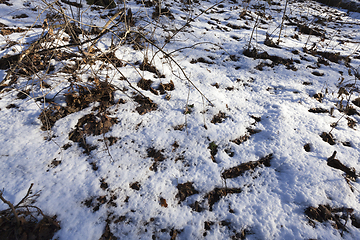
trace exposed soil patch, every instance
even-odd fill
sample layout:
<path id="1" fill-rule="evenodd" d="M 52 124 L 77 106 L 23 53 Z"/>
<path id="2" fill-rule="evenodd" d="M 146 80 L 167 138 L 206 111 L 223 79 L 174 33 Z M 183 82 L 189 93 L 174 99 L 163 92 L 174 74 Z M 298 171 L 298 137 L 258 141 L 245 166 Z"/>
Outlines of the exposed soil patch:
<path id="1" fill-rule="evenodd" d="M 188 197 L 192 195 L 200 193 L 193 187 L 193 183 L 191 182 L 185 182 L 187 183 L 179 184 L 177 185 L 178 193 L 175 197 L 180 199 L 179 202 L 181 202 L 185 200 Z"/>
<path id="2" fill-rule="evenodd" d="M 154 162 L 150 168 L 150 170 L 151 170 L 156 172 L 158 168 L 159 163 L 165 160 L 165 156 L 163 154 L 164 150 L 157 150 L 153 148 L 149 148 L 148 150 L 147 148 L 147 153 L 148 157 L 153 158 Z"/>
<path id="3" fill-rule="evenodd" d="M 356 98 L 356 99 L 351 102 L 358 107 L 360 107 L 360 98 Z"/>
<path id="4" fill-rule="evenodd" d="M 0 29 L 0 34 L 4 36 L 7 35 L 9 35 L 13 33 L 19 33 L 27 31 L 27 29 L 23 29 L 18 27 L 19 28 L 4 28 Z"/>
<path id="5" fill-rule="evenodd" d="M 218 145 L 215 144 L 215 142 L 211 142 L 209 145 L 208 149 L 210 149 L 211 157 L 212 161 L 216 163 L 215 158 L 216 153 L 217 155 L 218 149 Z"/>
<path id="6" fill-rule="evenodd" d="M 8 6 L 12 6 L 13 4 L 9 2 L 11 1 L 8 0 L 0 0 L 0 4 L 4 4 Z"/>
<path id="7" fill-rule="evenodd" d="M 348 121 L 347 124 L 350 128 L 355 129 L 355 127 L 357 123 L 355 120 L 349 117 L 347 117 L 346 120 Z"/>
<path id="8" fill-rule="evenodd" d="M 317 93 L 313 95 L 313 99 L 314 98 L 321 103 L 324 96 L 322 93 Z"/>
<path id="9" fill-rule="evenodd" d="M 297 70 L 295 66 L 294 65 L 294 60 L 290 59 L 285 59 L 277 56 L 271 55 L 264 51 L 265 52 L 257 52 L 259 51 L 255 48 L 251 49 L 253 50 L 247 49 L 245 49 L 243 53 L 245 56 L 256 59 L 268 59 L 272 61 L 272 64 L 263 63 L 267 66 L 272 67 L 273 67 L 280 64 L 284 65 L 288 69 L 295 71 Z"/>
<path id="10" fill-rule="evenodd" d="M 333 155 L 327 159 L 327 165 L 334 168 L 338 169 L 344 172 L 345 173 L 347 178 L 353 181 L 357 181 L 356 180 L 358 176 L 354 168 L 350 168 L 341 163 L 338 159 L 335 159 L 336 153 L 338 152 L 334 151 Z"/>
<path id="11" fill-rule="evenodd" d="M 138 189 L 139 191 L 141 186 L 139 182 L 135 182 L 133 183 L 132 183 L 129 185 L 130 187 L 131 188 L 138 191 Z"/>
<path id="12" fill-rule="evenodd" d="M 150 90 L 151 88 L 151 84 L 154 82 L 151 80 L 147 80 L 143 78 L 137 83 L 137 86 L 144 90 Z"/>
<path id="13" fill-rule="evenodd" d="M 307 25 L 299 23 L 297 25 L 298 31 L 304 34 L 316 36 L 320 37 L 324 37 L 326 32 L 321 29 L 316 27 L 311 28 Z"/>
<path id="14" fill-rule="evenodd" d="M 95 136 L 99 135 L 104 134 L 109 131 L 112 126 L 118 122 L 115 118 L 111 118 L 104 114 L 98 114 L 96 115 L 92 114 L 88 114 L 83 117 L 79 119 L 77 124 L 74 130 L 69 133 L 69 140 L 72 140 L 74 142 L 79 142 L 80 146 L 84 148 L 86 153 L 89 153 L 97 147 L 91 146 L 86 143 L 86 135 L 95 135 Z"/>
<path id="15" fill-rule="evenodd" d="M 273 48 L 280 48 L 278 44 L 277 44 L 270 38 L 269 34 L 266 34 L 266 37 L 264 43 L 265 45 Z"/>
<path id="16" fill-rule="evenodd" d="M 158 88 L 159 92 L 160 90 L 160 94 L 165 94 L 167 90 L 168 91 L 172 91 L 176 89 L 175 88 L 174 84 L 172 80 L 170 80 L 170 82 L 166 84 L 160 83 L 159 87 Z"/>
<path id="17" fill-rule="evenodd" d="M 162 73 L 158 70 L 152 65 L 145 61 L 143 62 L 142 62 L 140 66 L 140 70 L 145 71 L 146 71 L 156 74 L 157 77 L 161 78 L 165 78 L 165 75 L 161 74 Z"/>
<path id="18" fill-rule="evenodd" d="M 314 113 L 329 113 L 329 110 L 322 108 L 312 108 L 308 110 L 309 112 Z"/>
<path id="19" fill-rule="evenodd" d="M 312 220 L 323 223 L 324 222 L 330 221 L 331 225 L 336 229 L 341 230 L 346 230 L 346 226 L 342 224 L 340 220 L 342 219 L 347 220 L 348 216 L 355 216 L 352 214 L 353 210 L 354 209 L 348 208 L 332 208 L 328 205 L 319 205 L 317 208 L 313 207 L 309 207 L 305 209 L 305 213 L 306 215 L 309 219 L 309 223 L 315 228 L 315 224 Z"/>
<path id="20" fill-rule="evenodd" d="M 358 218 L 357 218 L 353 213 L 350 217 L 352 225 L 357 228 L 360 228 L 360 219 Z"/>
<path id="21" fill-rule="evenodd" d="M 160 7 L 156 5 L 154 8 L 154 10 L 152 14 L 152 19 L 156 19 L 160 17 L 161 16 L 165 16 L 169 18 L 170 20 L 174 20 L 175 18 L 173 14 L 172 14 L 170 9 L 168 7 L 162 8 L 160 8 Z"/>
<path id="22" fill-rule="evenodd" d="M 320 136 L 323 140 L 324 141 L 330 144 L 330 145 L 334 145 L 336 144 L 334 138 L 332 134 L 330 133 L 323 132 Z"/>
<path id="23" fill-rule="evenodd" d="M 217 202 L 223 197 L 224 197 L 229 194 L 239 193 L 243 192 L 241 188 L 215 188 L 215 189 L 206 194 L 205 197 L 206 198 L 208 199 L 209 209 L 211 211 L 212 211 L 213 205 Z"/>
<path id="24" fill-rule="evenodd" d="M 257 161 L 252 161 L 244 163 L 241 164 L 237 166 L 226 170 L 221 174 L 224 179 L 230 178 L 234 178 L 239 176 L 243 174 L 248 171 L 252 171 L 257 167 L 264 165 L 264 166 L 269 167 L 271 166 L 271 159 L 273 158 L 273 154 L 270 154 L 262 158 Z"/>
<path id="25" fill-rule="evenodd" d="M 141 115 L 152 111 L 157 110 L 157 104 L 152 102 L 152 101 L 150 98 L 141 96 L 140 95 L 136 95 L 133 100 L 140 104 L 140 106 L 136 107 L 136 111 Z"/>
<path id="26" fill-rule="evenodd" d="M 105 62 L 108 63 L 106 62 L 111 62 L 113 64 L 117 67 L 123 67 L 124 64 L 123 64 L 121 60 L 117 58 L 114 52 L 109 52 L 111 53 L 107 53 L 100 56 L 96 58 L 96 60 L 100 60 Z"/>
<path id="27" fill-rule="evenodd" d="M 358 2 L 352 1 L 348 1 L 330 0 L 316 0 L 316 1 L 324 4 L 329 6 L 338 7 L 349 10 L 350 11 L 356 12 L 360 12 L 360 5 Z"/>
<path id="28" fill-rule="evenodd" d="M 44 130 L 50 129 L 59 119 L 63 118 L 72 113 L 77 112 L 89 106 L 90 103 L 95 102 L 100 102 L 100 108 L 103 110 L 110 105 L 115 104 L 113 95 L 115 90 L 111 85 L 106 82 L 98 82 L 97 86 L 91 86 L 85 87 L 80 85 L 76 85 L 71 92 L 65 94 L 65 99 L 67 106 L 65 107 L 54 104 L 50 104 L 48 108 L 42 111 L 39 118 L 42 123 L 41 129 Z"/>
<path id="29" fill-rule="evenodd" d="M 17 94 L 17 98 L 20 99 L 27 99 L 25 98 L 29 97 L 30 89 L 26 90 L 23 90 Z"/>
<path id="30" fill-rule="evenodd" d="M 344 110 L 344 112 L 345 114 L 350 116 L 355 115 L 359 115 L 359 114 L 355 108 L 351 106 L 347 106 Z"/>
<path id="31" fill-rule="evenodd" d="M 248 128 L 247 129 L 247 133 L 244 135 L 237 138 L 233 140 L 229 140 L 232 142 L 238 145 L 239 145 L 244 142 L 248 140 L 249 138 L 250 140 L 251 135 L 253 135 L 262 131 L 258 129 Z M 256 119 L 254 120 L 257 122 L 259 122 Z M 260 121 L 261 119 L 262 118 L 258 119 Z"/>
<path id="32" fill-rule="evenodd" d="M 110 229 L 109 223 L 107 223 L 105 227 L 104 231 L 102 235 L 99 239 L 100 240 L 117 240 L 118 238 L 114 236 Z"/>
<path id="33" fill-rule="evenodd" d="M 167 201 L 166 203 L 166 199 L 162 198 L 163 197 L 160 197 L 159 202 L 160 202 L 160 206 L 167 208 L 168 206 Z"/>
<path id="34" fill-rule="evenodd" d="M 201 57 L 197 59 L 192 59 L 190 62 L 191 64 L 200 63 L 198 62 L 203 63 L 210 64 L 214 64 L 214 62 L 204 59 L 206 58 Z"/>
<path id="35" fill-rule="evenodd" d="M 1 224 L 0 235 L 0 240 L 17 239 L 34 239 L 51 240 L 56 232 L 60 229 L 59 223 L 56 219 L 56 216 L 52 217 L 46 216 L 44 215 L 42 219 L 38 221 L 32 217 L 32 213 L 23 212 L 19 212 L 18 217 L 19 217 L 20 225 L 18 228 L 14 216 L 5 217 L 3 214 L 0 219 Z M 26 238 L 23 237 L 26 236 Z"/>
<path id="36" fill-rule="evenodd" d="M 60 160 L 56 160 L 56 157 L 55 160 L 54 158 L 49 166 L 50 168 L 54 168 L 61 164 L 62 161 Z"/>
<path id="37" fill-rule="evenodd" d="M 329 65 L 324 62 L 324 59 L 326 59 L 334 63 L 338 63 L 343 62 L 348 63 L 352 60 L 347 56 L 341 56 L 340 53 L 328 52 L 324 52 L 311 49 L 310 50 L 305 48 L 303 49 L 305 53 L 308 53 L 314 56 L 320 57 L 318 60 L 318 62 L 324 64 L 325 65 Z M 319 61 L 320 58 L 320 62 Z"/>
<path id="38" fill-rule="evenodd" d="M 102 195 L 102 196 L 95 197 L 95 196 L 90 197 L 87 199 L 81 202 L 82 204 L 88 208 L 92 208 L 92 211 L 95 212 L 99 210 L 102 205 L 106 204 L 110 206 L 116 207 L 117 205 L 114 201 L 118 198 L 114 195 L 109 196 L 111 197 L 107 197 L 106 195 Z"/>
<path id="39" fill-rule="evenodd" d="M 324 76 L 324 73 L 317 71 L 313 71 L 312 74 L 316 76 Z"/>
<path id="40" fill-rule="evenodd" d="M 90 5 L 95 5 L 103 7 L 109 9 L 114 8 L 116 7 L 116 3 L 112 0 L 86 0 L 87 4 Z"/>
<path id="41" fill-rule="evenodd" d="M 226 114 L 220 111 L 218 114 L 214 115 L 213 119 L 211 121 L 211 123 L 217 124 L 215 123 L 221 123 L 223 122 L 225 118 L 227 118 Z"/>
<path id="42" fill-rule="evenodd" d="M 23 13 L 22 14 L 16 15 L 11 18 L 15 19 L 28 18 L 29 16 L 27 14 Z"/>
<path id="43" fill-rule="evenodd" d="M 52 239 L 55 233 L 60 229 L 60 225 L 55 216 L 48 216 L 43 213 L 40 209 L 34 206 L 27 205 L 26 203 L 32 200 L 30 199 L 36 195 L 30 195 L 33 184 L 32 183 L 25 197 L 17 204 L 13 204 L 6 200 L 3 196 L 3 191 L 0 191 L 0 196 L 2 201 L 12 207 L 7 209 L 0 211 L 0 240 L 18 239 L 22 239 L 26 240 L 35 239 L 48 240 Z"/>

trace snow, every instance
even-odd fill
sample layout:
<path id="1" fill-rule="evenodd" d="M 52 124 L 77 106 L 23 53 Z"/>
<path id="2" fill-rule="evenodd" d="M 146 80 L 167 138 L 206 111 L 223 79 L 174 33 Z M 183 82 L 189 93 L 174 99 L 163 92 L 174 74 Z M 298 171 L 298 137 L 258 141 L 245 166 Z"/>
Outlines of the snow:
<path id="1" fill-rule="evenodd" d="M 345 116 L 337 109 L 339 84 L 341 76 L 349 83 L 357 83 L 354 75 L 359 69 L 360 14 L 323 5 L 313 1 L 290 1 L 286 16 L 326 31 L 325 38 L 299 33 L 295 26 L 285 24 L 281 36 L 280 48 L 272 48 L 264 45 L 265 36 L 269 32 L 276 43 L 286 1 L 222 1 L 223 8 L 216 6 L 198 17 L 172 39 L 164 48 L 186 73 L 186 78 L 178 66 L 160 52 L 154 57 L 154 65 L 166 78 L 155 78 L 153 73 L 141 70 L 138 63 L 147 56 L 150 61 L 157 49 L 150 47 L 135 51 L 129 43 L 116 45 L 115 55 L 127 65 L 118 68 L 131 84 L 158 105 L 158 109 L 141 115 L 135 109 L 140 105 L 133 100 L 134 91 L 113 66 L 102 68 L 102 60 L 82 67 L 76 73 L 83 86 L 91 86 L 89 79 L 96 72 L 101 81 L 107 80 L 120 89 L 115 92 L 115 102 L 124 99 L 126 103 L 113 105 L 107 108 L 108 116 L 118 120 L 108 133 L 86 136 L 86 143 L 98 146 L 87 155 L 79 143 L 69 140 L 69 133 L 75 128 L 80 118 L 95 111 L 100 103 L 92 103 L 86 108 L 61 118 L 47 131 L 41 130 L 40 112 L 50 104 L 34 100 L 39 97 L 52 99 L 61 106 L 66 107 L 64 94 L 68 92 L 71 74 L 58 72 L 61 68 L 75 60 L 50 60 L 55 69 L 50 75 L 42 71 L 30 76 L 20 76 L 17 82 L 1 91 L 0 98 L 0 184 L 5 199 L 16 204 L 23 198 L 30 184 L 34 183 L 33 192 L 41 191 L 34 204 L 49 216 L 56 215 L 61 227 L 53 239 L 100 239 L 108 221 L 112 234 L 120 239 L 169 239 L 172 230 L 178 230 L 177 239 L 229 239 L 244 231 L 247 239 L 360 239 L 360 231 L 345 213 L 340 213 L 342 224 L 346 225 L 346 230 L 334 229 L 331 221 L 315 222 L 315 227 L 310 225 L 304 209 L 328 204 L 331 208 L 352 208 L 354 216 L 360 219 L 360 180 L 347 182 L 343 171 L 327 166 L 327 159 L 336 151 L 336 159 L 360 172 L 360 137 L 358 129 L 348 127 L 347 116 L 359 123 L 360 115 Z M 162 26 L 172 30 L 181 28 L 189 16 L 193 17 L 217 3 L 215 0 L 203 1 L 189 5 L 190 11 L 185 11 L 186 5 L 178 1 L 165 0 L 176 20 L 162 16 L 156 24 L 151 18 L 153 8 L 146 8 L 132 1 L 126 4 L 138 21 L 134 27 L 146 26 L 147 36 L 159 46 L 164 46 L 166 36 L 174 33 L 162 31 Z M 27 6 L 26 1 L 14 0 L 11 7 L 0 3 L 0 22 L 14 29 L 42 23 L 50 11 L 42 1 L 33 1 Z M 42 28 L 33 28 L 27 32 L 0 35 L 0 58 L 25 49 L 42 34 Z M 294 64 L 298 71 L 292 71 L 282 64 L 270 67 L 273 61 L 246 57 L 243 53 L 248 44 L 256 19 L 256 4 L 265 6 L 265 15 L 254 32 L 251 46 L 270 55 L 301 61 Z M 271 167 L 260 166 L 237 177 L 225 180 L 220 176 L 224 170 L 252 161 L 256 161 L 272 153 Z M 309 50 L 314 43 L 319 51 L 339 52 L 341 56 L 351 56 L 350 67 L 342 61 L 317 66 L 318 58 L 302 51 L 305 45 Z M 141 78 L 152 79 L 154 89 L 173 80 L 175 87 L 169 100 L 137 87 L 137 83 Z M 206 195 L 216 188 L 241 188 L 241 193 L 226 194 L 210 209 Z M 83 2 L 82 22 L 103 26 L 107 21 Z M 177 185 L 191 182 L 198 193 L 187 197 L 183 202 L 179 202 Z M 159 150 L 165 159 L 157 164 L 157 171 L 151 170 L 154 160 L 148 153 L 149 149 Z M 104 52 L 112 45 L 111 33 L 107 33 L 96 45 Z M 248 134 L 248 128 L 262 130 L 238 145 L 232 140 Z M 321 139 L 321 133 L 331 131 L 337 144 L 331 145 Z M 20 99 L 16 96 L 22 89 L 30 89 L 30 98 Z M 318 16 L 336 19 L 323 25 L 315 24 Z M 333 113 L 310 113 L 311 108 L 334 109 Z M 210 123 L 220 111 L 227 117 L 220 123 Z M 209 145 L 212 141 L 219 147 L 212 161 Z M 68 34 L 61 32 L 62 41 L 55 41 L 51 47 L 63 45 Z M 105 143 L 105 137 L 118 137 L 116 144 Z M 197 213 L 191 206 L 197 201 L 204 210 Z M 189 63 L 201 57 L 213 63 Z M 25 12 L 30 17 L 17 19 L 11 17 Z M 320 103 L 312 95 L 321 92 L 324 96 Z M 100 204 L 96 199 L 105 195 L 108 203 Z M 354 89 L 350 100 L 360 97 L 358 90 Z M 70 6 L 62 3 L 67 15 L 71 16 Z M 246 7 L 248 15 L 243 19 L 238 17 Z M 0 70 L 0 80 L 5 78 L 8 70 Z M 130 185 L 137 182 L 141 185 L 139 190 L 132 189 Z M 233 29 L 227 23 L 250 28 Z M 52 88 L 40 88 L 41 79 Z M 204 227 L 205 222 L 213 222 L 208 231 Z M 306 143 L 310 144 L 310 153 L 303 150 Z M 55 159 L 62 162 L 57 166 L 50 166 Z M 161 198 L 166 199 L 167 207 L 161 206 Z M 255 69 L 261 63 L 265 63 L 262 71 Z M 314 76 L 313 71 L 321 72 L 324 76 Z M 191 114 L 184 114 L 186 107 L 191 108 Z M 77 47 L 70 47 L 68 51 L 78 52 Z M 174 130 L 178 125 L 185 125 L 182 130 Z M 340 119 L 334 130 L 330 125 Z M 9 40 L 19 43 L 8 47 Z M 101 9 L 101 15 L 113 11 Z M 0 210 L 6 209 L 7 205 L 0 203 Z M 343 142 L 350 142 L 351 147 L 343 146 Z M 62 146 L 68 143 L 72 146 L 66 149 Z M 6 108 L 14 103 L 17 108 Z M 253 117 L 262 117 L 258 123 Z M 90 208 L 84 202 L 90 199 Z M 211 103 L 202 97 L 197 88 Z M 360 109 L 349 101 L 356 110 Z M 123 216 L 122 221 L 114 221 Z M 120 29 L 121 22 L 114 32 Z M 104 182 L 109 186 L 101 187 Z M 275 2 L 280 5 L 268 5 Z M 299 38 L 292 38 L 296 33 Z"/>

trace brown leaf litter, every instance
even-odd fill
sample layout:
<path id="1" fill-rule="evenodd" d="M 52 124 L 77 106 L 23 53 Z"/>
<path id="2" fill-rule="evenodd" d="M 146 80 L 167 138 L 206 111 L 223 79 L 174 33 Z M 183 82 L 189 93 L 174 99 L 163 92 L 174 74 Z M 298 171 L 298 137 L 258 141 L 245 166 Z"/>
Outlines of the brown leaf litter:
<path id="1" fill-rule="evenodd" d="M 104 109 L 105 108 L 113 104 L 115 104 L 114 99 L 114 93 L 115 89 L 109 83 L 105 82 L 98 82 L 98 84 L 94 86 L 92 85 L 86 87 L 79 85 L 75 85 L 72 90 L 65 94 L 66 107 L 58 105 L 54 103 L 50 103 L 46 109 L 42 111 L 39 118 L 42 123 L 41 130 L 46 130 L 52 127 L 56 122 L 58 120 L 65 117 L 70 114 L 77 112 L 88 107 L 90 103 L 95 102 L 100 102 L 100 108 Z"/>
<path id="2" fill-rule="evenodd" d="M 273 154 L 270 154 L 256 161 L 252 161 L 244 163 L 241 164 L 235 167 L 233 167 L 222 172 L 222 174 L 221 174 L 224 179 L 231 178 L 235 178 L 243 174 L 248 171 L 253 170 L 257 167 L 264 165 L 264 166 L 269 167 L 271 166 L 271 159 L 273 158 Z"/>
<path id="3" fill-rule="evenodd" d="M 185 201 L 186 198 L 192 195 L 200 193 L 193 187 L 193 183 L 191 182 L 185 182 L 187 183 L 179 184 L 177 185 L 178 193 L 175 197 L 180 199 L 179 202 Z"/>

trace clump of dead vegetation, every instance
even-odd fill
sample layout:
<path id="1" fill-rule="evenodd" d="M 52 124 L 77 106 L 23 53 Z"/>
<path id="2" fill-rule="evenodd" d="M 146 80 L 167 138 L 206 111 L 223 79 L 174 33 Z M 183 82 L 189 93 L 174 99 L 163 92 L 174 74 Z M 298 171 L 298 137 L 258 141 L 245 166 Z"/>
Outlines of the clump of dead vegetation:
<path id="1" fill-rule="evenodd" d="M 32 183 L 26 194 L 22 200 L 18 203 L 14 204 L 4 198 L 3 194 L 4 190 L 0 191 L 0 198 L 2 202 L 6 204 L 10 208 L 0 211 L 0 240 L 17 239 L 28 240 L 35 239 L 39 239 L 48 240 L 52 239 L 55 233 L 60 229 L 60 225 L 55 216 L 49 216 L 44 214 L 41 209 L 33 205 L 34 201 L 32 200 L 39 194 L 37 193 L 33 194 L 31 189 L 33 185 Z"/>

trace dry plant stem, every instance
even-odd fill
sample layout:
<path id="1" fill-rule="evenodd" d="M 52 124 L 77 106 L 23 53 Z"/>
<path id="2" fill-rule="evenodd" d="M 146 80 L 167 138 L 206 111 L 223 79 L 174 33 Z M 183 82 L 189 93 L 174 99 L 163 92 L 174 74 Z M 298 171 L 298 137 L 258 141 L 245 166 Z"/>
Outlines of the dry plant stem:
<path id="1" fill-rule="evenodd" d="M 334 130 L 332 129 L 336 129 L 335 128 L 339 122 L 346 114 L 343 114 L 334 125 L 330 131 L 329 130 L 329 134 Z"/>
<path id="2" fill-rule="evenodd" d="M 224 0 L 221 1 L 217 3 L 205 10 L 201 13 L 193 18 L 189 18 L 185 24 L 179 29 L 170 37 L 169 36 L 169 40 L 172 39 L 187 26 L 192 21 L 193 21 L 198 18 L 202 15 L 206 13 L 208 11 L 222 3 L 226 1 Z M 161 51 L 159 47 L 159 50 L 156 52 L 155 53 L 150 62 L 152 62 L 155 56 Z M 168 42 L 165 42 L 161 48 L 162 49 L 166 46 Z"/>
<path id="3" fill-rule="evenodd" d="M 160 51 L 167 57 L 173 61 L 178 67 L 183 74 L 187 80 L 187 81 L 191 83 L 191 84 L 201 95 L 202 96 L 209 102 L 211 106 L 214 106 L 212 102 L 207 98 L 206 97 L 196 86 L 189 78 L 181 66 L 167 53 L 161 48 L 159 47 L 151 41 L 145 37 L 142 33 L 135 31 L 130 31 L 139 34 L 142 38 L 156 48 Z"/>
<path id="4" fill-rule="evenodd" d="M 251 46 L 251 42 L 253 37 L 254 31 L 257 26 L 259 18 L 259 16 L 258 14 L 253 28 L 252 31 L 249 41 L 248 48 L 249 50 Z"/>
<path id="5" fill-rule="evenodd" d="M 126 21 L 126 16 L 125 12 L 124 12 L 121 10 L 119 10 L 114 16 L 109 19 L 109 20 L 104 26 L 102 30 L 98 35 L 98 36 L 92 43 L 92 44 L 87 51 L 88 53 L 92 53 L 91 52 L 94 46 L 98 41 L 102 35 L 104 35 L 106 31 L 107 31 L 110 24 L 122 13 L 124 13 L 125 19 L 125 23 Z M 124 4 L 125 4 L 125 0 L 124 0 Z"/>
<path id="6" fill-rule="evenodd" d="M 284 21 L 287 8 L 288 2 L 288 0 L 286 0 L 285 7 L 283 15 L 281 24 L 280 28 L 279 35 L 277 42 L 277 45 L 279 45 L 280 41 L 281 34 L 283 27 L 283 25 Z"/>
<path id="7" fill-rule="evenodd" d="M 9 206 L 13 213 L 17 223 L 17 227 L 21 226 L 20 225 L 20 222 L 16 211 L 12 203 L 6 200 L 2 195 L 3 191 L 0 191 L 0 198 L 3 202 Z"/>
<path id="8" fill-rule="evenodd" d="M 15 208 L 19 207 L 20 203 L 21 204 L 27 199 L 31 192 L 31 190 L 34 184 L 32 182 L 28 190 L 26 195 L 25 196 L 15 207 Z"/>
<path id="9" fill-rule="evenodd" d="M 105 53 L 104 55 L 109 62 L 115 69 L 123 78 L 129 85 L 132 88 L 137 92 L 143 97 L 147 97 L 142 93 L 130 83 L 130 82 L 125 76 L 116 66 L 108 57 Z M 101 50 L 97 48 L 97 50 L 101 51 L 102 52 Z M 139 75 L 141 76 L 140 72 Z M 118 87 L 117 89 L 119 89 Z"/>
<path id="10" fill-rule="evenodd" d="M 224 51 L 229 55 L 231 55 L 228 51 L 219 45 L 215 43 L 209 42 L 199 42 L 201 43 L 196 43 L 191 46 L 180 48 L 173 51 L 167 54 L 171 55 L 176 52 L 180 51 L 184 49 L 193 48 L 198 45 L 203 44 L 211 44 L 218 47 Z"/>
<path id="11" fill-rule="evenodd" d="M 191 90 L 189 85 L 189 89 L 186 103 L 185 112 L 185 125 L 186 131 L 188 134 L 187 121 L 187 113 L 189 109 L 188 108 L 189 103 L 190 91 Z"/>

